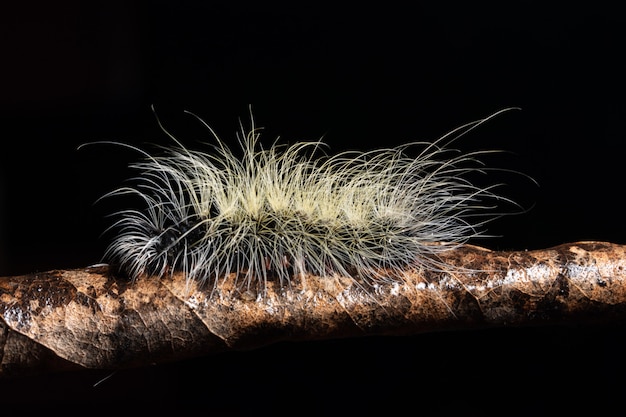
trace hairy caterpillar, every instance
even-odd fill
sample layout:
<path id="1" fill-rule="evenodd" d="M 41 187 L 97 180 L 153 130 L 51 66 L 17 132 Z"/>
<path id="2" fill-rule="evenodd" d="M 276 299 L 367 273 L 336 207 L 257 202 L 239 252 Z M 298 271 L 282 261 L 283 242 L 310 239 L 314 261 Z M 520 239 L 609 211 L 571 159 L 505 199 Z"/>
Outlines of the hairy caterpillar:
<path id="1" fill-rule="evenodd" d="M 192 113 L 212 134 L 214 142 L 206 152 L 193 150 L 184 146 L 159 123 L 162 129 L 176 144 L 157 155 L 132 147 L 144 155 L 144 159 L 130 166 L 139 172 L 129 185 L 116 189 L 105 196 L 134 195 L 140 199 L 142 207 L 113 213 L 116 219 L 110 228 L 116 233 L 104 256 L 133 279 L 145 274 L 161 276 L 181 269 L 189 280 L 215 284 L 225 275 L 237 273 L 241 283 L 248 286 L 256 284 L 262 290 L 270 279 L 287 286 L 294 275 L 345 276 L 367 283 L 401 276 L 406 268 L 420 264 L 437 265 L 437 255 L 482 234 L 479 227 L 497 215 L 488 212 L 487 200 L 506 200 L 493 192 L 493 187 L 476 187 L 465 177 L 469 174 L 483 169 L 476 157 L 482 153 L 461 154 L 448 146 L 458 137 L 503 111 L 457 128 L 432 143 L 416 142 L 397 147 L 365 152 L 345 152 L 330 157 L 320 151 L 322 141 L 300 142 L 288 146 L 275 143 L 268 148 L 262 146 L 252 117 L 249 131 L 241 124 L 237 137 L 242 155 L 238 157 L 202 119 Z M 408 157 L 408 151 L 418 148 L 417 157 Z"/>

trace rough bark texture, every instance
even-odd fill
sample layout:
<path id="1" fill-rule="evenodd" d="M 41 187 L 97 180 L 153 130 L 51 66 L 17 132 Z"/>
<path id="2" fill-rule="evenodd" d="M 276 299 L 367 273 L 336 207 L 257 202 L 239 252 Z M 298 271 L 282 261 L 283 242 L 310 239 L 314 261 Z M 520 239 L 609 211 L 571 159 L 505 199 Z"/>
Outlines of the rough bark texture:
<path id="1" fill-rule="evenodd" d="M 309 340 L 370 335 L 402 335 L 433 331 L 515 325 L 531 325 L 597 320 L 609 322 L 626 318 L 626 246 L 600 242 L 578 242 L 543 250 L 512 252 L 497 252 L 473 246 L 465 246 L 448 252 L 440 258 L 450 266 L 441 271 L 411 270 L 403 282 L 388 282 L 366 289 L 346 277 L 323 278 L 313 277 L 294 281 L 290 287 L 279 287 L 270 281 L 265 296 L 238 287 L 231 276 L 215 288 L 198 286 L 179 275 L 164 279 L 147 277 L 132 283 L 112 275 L 107 267 L 52 271 L 22 276 L 0 278 L 0 376 L 21 375 L 26 373 L 83 368 L 114 369 L 170 361 L 233 349 L 249 349 L 284 340 Z"/>

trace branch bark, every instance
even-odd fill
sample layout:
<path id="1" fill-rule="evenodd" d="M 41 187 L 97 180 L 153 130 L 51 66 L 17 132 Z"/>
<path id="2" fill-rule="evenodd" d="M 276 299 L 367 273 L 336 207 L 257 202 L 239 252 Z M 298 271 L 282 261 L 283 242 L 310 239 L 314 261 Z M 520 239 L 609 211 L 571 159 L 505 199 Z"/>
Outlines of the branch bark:
<path id="1" fill-rule="evenodd" d="M 626 319 L 626 246 L 603 242 L 577 242 L 540 250 L 500 252 L 469 245 L 441 254 L 441 260 L 450 267 L 440 271 L 418 269 L 411 271 L 403 282 L 385 283 L 366 289 L 349 278 L 307 277 L 285 288 L 270 282 L 264 296 L 240 289 L 231 275 L 215 288 L 188 283 L 180 274 L 164 279 L 147 277 L 131 282 L 115 277 L 106 266 L 71 270 L 57 270 L 21 276 L 0 278 L 0 377 L 73 369 L 117 369 L 178 360 L 235 349 L 250 349 L 285 340 L 294 341 L 377 335 L 403 335 L 445 330 L 600 321 L 609 322 Z"/>

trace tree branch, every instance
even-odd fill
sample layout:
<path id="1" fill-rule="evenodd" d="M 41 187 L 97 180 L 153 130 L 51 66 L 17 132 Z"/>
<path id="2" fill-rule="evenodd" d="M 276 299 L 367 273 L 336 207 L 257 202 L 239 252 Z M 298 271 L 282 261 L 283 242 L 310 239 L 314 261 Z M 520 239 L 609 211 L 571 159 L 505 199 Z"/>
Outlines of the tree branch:
<path id="1" fill-rule="evenodd" d="M 449 267 L 440 271 L 418 269 L 410 272 L 402 282 L 382 283 L 372 288 L 363 288 L 350 278 L 334 277 L 296 279 L 286 288 L 269 281 L 265 296 L 238 287 L 232 275 L 215 287 L 200 287 L 179 274 L 166 279 L 145 277 L 133 282 L 115 277 L 107 267 L 52 271 L 21 276 L 0 278 L 0 377 L 69 369 L 118 369 L 172 361 L 225 351 L 250 349 L 281 341 L 315 340 L 373 335 L 407 335 L 433 331 L 476 328 L 622 320 L 626 317 L 626 246 L 602 242 L 578 242 L 541 250 L 500 252 L 469 245 L 443 253 L 440 258 Z"/>

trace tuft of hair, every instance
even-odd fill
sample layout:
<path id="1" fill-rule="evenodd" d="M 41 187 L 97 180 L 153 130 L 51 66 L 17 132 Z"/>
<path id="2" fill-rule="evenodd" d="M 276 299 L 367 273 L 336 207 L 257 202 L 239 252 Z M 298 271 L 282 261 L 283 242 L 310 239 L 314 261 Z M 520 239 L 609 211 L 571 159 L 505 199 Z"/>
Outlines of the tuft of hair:
<path id="1" fill-rule="evenodd" d="M 134 195 L 140 199 L 142 207 L 113 213 L 116 219 L 110 228 L 115 230 L 115 235 L 104 256 L 133 279 L 145 274 L 160 276 L 182 270 L 188 279 L 216 285 L 221 278 L 236 272 L 240 283 L 264 290 L 269 280 L 277 280 L 280 285 L 288 285 L 295 276 L 346 276 L 367 284 L 399 277 L 408 269 L 418 266 L 437 267 L 437 255 L 482 234 L 481 225 L 498 216 L 492 212 L 496 200 L 502 200 L 493 190 L 495 186 L 477 187 L 466 177 L 484 169 L 477 158 L 482 152 L 463 154 L 448 146 L 455 139 L 503 111 L 459 127 L 432 143 L 416 142 L 397 147 L 365 152 L 347 152 L 329 156 L 320 151 L 324 144 L 318 141 L 262 147 L 253 119 L 249 130 L 242 127 L 237 136 L 241 154 L 238 158 L 204 121 L 194 115 L 213 134 L 215 142 L 206 152 L 188 149 L 161 127 L 174 141 L 174 146 L 161 148 L 161 154 L 154 155 L 135 147 L 145 158 L 130 166 L 139 172 L 128 185 L 115 190 L 106 196 Z M 415 148 L 417 156 L 408 157 L 408 151 Z"/>

